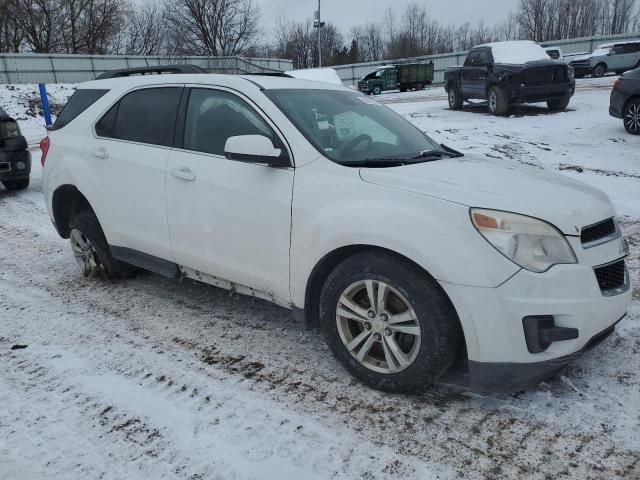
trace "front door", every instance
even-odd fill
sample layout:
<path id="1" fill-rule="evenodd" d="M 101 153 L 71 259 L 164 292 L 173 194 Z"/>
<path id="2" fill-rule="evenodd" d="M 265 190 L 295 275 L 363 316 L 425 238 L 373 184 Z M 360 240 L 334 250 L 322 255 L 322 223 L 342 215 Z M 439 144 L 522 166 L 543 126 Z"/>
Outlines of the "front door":
<path id="1" fill-rule="evenodd" d="M 466 61 L 462 71 L 462 92 L 464 97 L 473 98 L 486 98 L 486 85 L 488 70 L 488 56 L 485 50 L 478 50 L 470 53 Z"/>
<path id="2" fill-rule="evenodd" d="M 184 267 L 245 287 L 254 289 L 281 304 L 289 304 L 289 257 L 292 195 L 294 172 L 292 168 L 278 168 L 226 159 L 224 153 L 225 142 L 229 137 L 243 135 L 263 135 L 269 137 L 275 145 L 284 148 L 284 144 L 270 123 L 244 98 L 224 89 L 191 88 L 184 114 L 184 127 L 178 147 L 170 155 L 166 170 L 167 206 L 171 248 L 175 262 Z"/>

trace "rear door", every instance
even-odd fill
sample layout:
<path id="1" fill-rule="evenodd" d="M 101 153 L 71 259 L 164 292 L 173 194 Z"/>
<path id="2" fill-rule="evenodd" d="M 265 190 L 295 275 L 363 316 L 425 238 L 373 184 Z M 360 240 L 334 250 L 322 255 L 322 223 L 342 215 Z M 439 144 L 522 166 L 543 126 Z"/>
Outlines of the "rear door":
<path id="1" fill-rule="evenodd" d="M 275 168 L 262 164 L 249 163 L 226 159 L 224 151 L 226 141 L 230 136 L 249 135 L 261 135 L 269 137 L 276 146 L 286 150 L 285 143 L 273 124 L 250 100 L 233 91 L 222 88 L 193 87 L 185 98 L 181 110 L 175 150 L 171 153 L 166 171 L 168 217 L 172 252 L 175 262 L 189 269 L 257 290 L 278 303 L 288 304 L 290 300 L 289 285 L 289 257 L 292 197 L 294 168 Z"/>
<path id="2" fill-rule="evenodd" d="M 165 170 L 173 137 L 178 106 L 183 89 L 181 85 L 143 87 L 127 93 L 101 116 L 94 126 L 94 138 L 90 140 L 88 156 L 101 187 L 100 192 L 91 192 L 93 197 L 98 196 L 97 213 L 109 244 L 134 250 L 164 259 L 171 259 L 166 211 Z"/>

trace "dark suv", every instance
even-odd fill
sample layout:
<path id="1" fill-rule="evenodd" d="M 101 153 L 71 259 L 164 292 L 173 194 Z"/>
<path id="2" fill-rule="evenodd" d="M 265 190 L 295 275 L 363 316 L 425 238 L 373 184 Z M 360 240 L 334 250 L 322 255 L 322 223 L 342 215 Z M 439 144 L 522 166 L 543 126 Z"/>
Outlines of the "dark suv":
<path id="1" fill-rule="evenodd" d="M 0 108 L 0 182 L 9 190 L 20 190 L 28 187 L 31 168 L 31 156 L 25 139 L 21 134 L 18 123 Z"/>
<path id="2" fill-rule="evenodd" d="M 610 115 L 616 118 L 622 119 L 625 127 L 628 132 L 635 135 L 640 135 L 640 67 L 623 75 L 615 82 L 611 94 L 609 111 Z"/>

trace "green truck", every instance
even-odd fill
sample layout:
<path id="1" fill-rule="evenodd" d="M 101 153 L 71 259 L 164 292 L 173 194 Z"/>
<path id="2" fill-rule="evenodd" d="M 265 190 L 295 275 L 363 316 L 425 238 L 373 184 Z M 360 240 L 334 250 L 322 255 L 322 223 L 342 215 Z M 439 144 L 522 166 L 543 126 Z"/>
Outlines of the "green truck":
<path id="1" fill-rule="evenodd" d="M 434 69 L 433 62 L 423 63 L 410 63 L 390 65 L 379 68 L 360 79 L 358 83 L 358 90 L 364 93 L 369 94 L 379 95 L 382 91 L 399 89 L 402 92 L 412 89 L 420 90 L 433 82 L 434 74 Z"/>

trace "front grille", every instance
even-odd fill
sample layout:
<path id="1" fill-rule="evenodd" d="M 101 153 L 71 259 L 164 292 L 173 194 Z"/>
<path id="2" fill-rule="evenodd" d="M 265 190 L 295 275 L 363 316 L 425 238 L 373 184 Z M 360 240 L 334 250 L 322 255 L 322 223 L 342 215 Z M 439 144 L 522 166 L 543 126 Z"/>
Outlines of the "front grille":
<path id="1" fill-rule="evenodd" d="M 567 68 L 564 66 L 560 66 L 556 67 L 534 68 L 524 71 L 524 81 L 525 85 L 530 86 L 544 85 L 563 82 L 567 81 Z"/>
<path id="2" fill-rule="evenodd" d="M 0 162 L 0 172 L 9 172 L 11 169 L 10 163 L 6 162 Z"/>
<path id="3" fill-rule="evenodd" d="M 583 228 L 581 234 L 581 241 L 583 245 L 592 243 L 607 237 L 614 235 L 617 231 L 613 217 L 602 222 Z"/>
<path id="4" fill-rule="evenodd" d="M 362 91 L 367 90 L 367 82 L 359 82 L 358 85 L 359 90 Z"/>
<path id="5" fill-rule="evenodd" d="M 610 264 L 595 268 L 594 271 L 601 291 L 608 291 L 617 289 L 622 287 L 625 285 L 626 269 L 624 260 L 620 260 Z"/>

